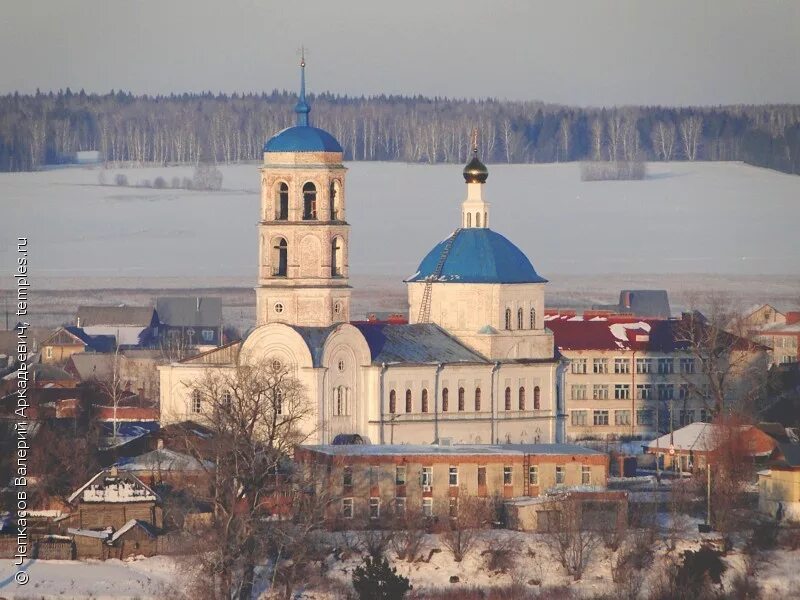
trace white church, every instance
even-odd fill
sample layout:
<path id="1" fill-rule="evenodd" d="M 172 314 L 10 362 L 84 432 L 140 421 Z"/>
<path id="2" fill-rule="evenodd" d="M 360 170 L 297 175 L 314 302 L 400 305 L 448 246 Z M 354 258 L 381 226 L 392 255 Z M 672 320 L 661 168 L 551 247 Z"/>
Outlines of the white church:
<path id="1" fill-rule="evenodd" d="M 204 408 L 190 388 L 209 369 L 232 369 L 238 361 L 280 361 L 302 383 L 315 409 L 308 423 L 309 443 L 328 444 L 341 434 L 384 444 L 475 443 L 545 443 L 563 440 L 563 404 L 559 394 L 562 371 L 554 350 L 553 336 L 544 323 L 544 280 L 521 250 L 502 235 L 490 230 L 491 215 L 485 192 L 488 171 L 476 154 L 463 170 L 467 190 L 457 228 L 429 252 L 408 280 L 408 324 L 350 321 L 351 288 L 348 279 L 349 229 L 346 210 L 347 190 L 342 148 L 332 134 L 310 125 L 310 107 L 305 98 L 305 65 L 302 61 L 300 97 L 295 109 L 297 124 L 278 133 L 265 143 L 261 176 L 257 302 L 257 326 L 240 342 L 160 368 L 162 425 L 195 418 Z"/>

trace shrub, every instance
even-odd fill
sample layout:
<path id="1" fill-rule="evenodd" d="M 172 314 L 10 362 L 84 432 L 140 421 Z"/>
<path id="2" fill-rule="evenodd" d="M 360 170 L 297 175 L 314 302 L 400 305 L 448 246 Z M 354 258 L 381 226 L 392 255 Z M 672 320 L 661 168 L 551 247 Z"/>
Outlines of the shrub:
<path id="1" fill-rule="evenodd" d="M 170 187 L 174 189 L 179 189 L 181 186 L 181 181 L 180 177 L 174 175 L 171 179 Z"/>
<path id="2" fill-rule="evenodd" d="M 193 184 L 191 189 L 210 191 L 220 191 L 223 178 L 222 173 L 215 166 L 202 163 L 197 165 L 192 180 Z"/>
<path id="3" fill-rule="evenodd" d="M 163 177 L 159 176 L 154 179 L 153 183 L 153 187 L 157 189 L 163 189 L 167 187 L 166 181 Z"/>
<path id="4" fill-rule="evenodd" d="M 408 579 L 396 573 L 396 568 L 390 567 L 386 557 L 379 558 L 368 556 L 362 564 L 354 570 L 352 580 L 355 591 L 360 600 L 402 600 L 408 591 L 412 589 Z"/>
<path id="5" fill-rule="evenodd" d="M 646 164 L 642 161 L 621 161 L 607 162 L 597 161 L 595 162 L 585 162 L 581 163 L 581 181 L 588 181 L 629 180 L 641 180 L 646 178 Z"/>
<path id="6" fill-rule="evenodd" d="M 120 186 L 127 186 L 129 185 L 127 176 L 124 174 L 117 174 L 115 177 L 115 185 Z"/>
<path id="7" fill-rule="evenodd" d="M 772 520 L 764 520 L 756 523 L 753 528 L 751 536 L 747 544 L 748 550 L 766 550 L 774 548 L 777 544 L 779 531 L 779 527 L 777 522 Z"/>

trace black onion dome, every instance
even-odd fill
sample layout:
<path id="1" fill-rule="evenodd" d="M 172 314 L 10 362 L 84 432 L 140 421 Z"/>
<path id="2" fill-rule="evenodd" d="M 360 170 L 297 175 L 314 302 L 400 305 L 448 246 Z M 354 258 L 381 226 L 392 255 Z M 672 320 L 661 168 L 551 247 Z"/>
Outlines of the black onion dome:
<path id="1" fill-rule="evenodd" d="M 485 183 L 488 177 L 488 168 L 479 160 L 476 152 L 470 162 L 465 167 L 463 171 L 463 175 L 467 183 Z"/>

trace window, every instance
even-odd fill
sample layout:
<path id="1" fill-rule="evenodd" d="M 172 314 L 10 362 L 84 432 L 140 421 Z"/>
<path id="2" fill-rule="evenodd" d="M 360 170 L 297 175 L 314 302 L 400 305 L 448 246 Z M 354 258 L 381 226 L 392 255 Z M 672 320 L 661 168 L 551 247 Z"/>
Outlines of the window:
<path id="1" fill-rule="evenodd" d="M 407 389 L 405 396 L 405 412 L 408 413 L 412 412 L 412 393 L 410 389 Z"/>
<path id="2" fill-rule="evenodd" d="M 274 308 L 273 306 L 275 312 L 279 314 L 283 312 L 284 310 L 284 306 L 282 303 L 278 302 L 279 303 L 275 303 Z"/>
<path id="3" fill-rule="evenodd" d="M 518 393 L 518 403 L 520 412 L 526 410 L 526 403 L 525 390 L 524 386 L 520 386 Z"/>
<path id="4" fill-rule="evenodd" d="M 607 400 L 609 397 L 609 385 L 602 385 L 594 384 L 593 387 L 593 399 L 598 400 Z"/>
<path id="5" fill-rule="evenodd" d="M 449 486 L 458 486 L 458 468 L 454 466 L 449 466 Z"/>
<path id="6" fill-rule="evenodd" d="M 339 360 L 337 364 L 337 368 L 339 372 L 343 372 L 345 369 L 345 367 L 346 365 L 344 360 Z"/>
<path id="7" fill-rule="evenodd" d="M 395 483 L 397 485 L 405 485 L 406 481 L 406 466 L 396 466 Z"/>
<path id="8" fill-rule="evenodd" d="M 474 402 L 474 410 L 478 413 L 481 409 L 481 390 L 479 387 L 475 389 Z"/>
<path id="9" fill-rule="evenodd" d="M 53 347 L 51 346 L 46 346 L 45 349 L 45 354 L 47 359 L 52 359 L 53 355 Z"/>
<path id="10" fill-rule="evenodd" d="M 405 514 L 406 510 L 406 497 L 396 497 L 394 503 L 395 514 L 401 515 Z"/>
<path id="11" fill-rule="evenodd" d="M 524 329 L 523 314 L 523 309 L 519 308 L 517 312 L 517 329 L 520 329 L 518 330 Z"/>
<path id="12" fill-rule="evenodd" d="M 193 390 L 191 396 L 191 413 L 200 413 L 202 410 L 202 398 L 200 390 Z"/>
<path id="13" fill-rule="evenodd" d="M 679 363 L 679 368 L 681 373 L 686 374 L 691 374 L 695 373 L 695 362 L 694 358 L 680 358 Z"/>
<path id="14" fill-rule="evenodd" d="M 511 388 L 506 386 L 505 391 L 505 408 L 506 412 L 511 410 Z"/>
<path id="15" fill-rule="evenodd" d="M 453 519 L 457 518 L 458 514 L 458 497 L 449 497 L 449 517 Z"/>
<path id="16" fill-rule="evenodd" d="M 593 424 L 596 426 L 604 426 L 609 424 L 609 410 L 594 410 L 593 413 Z"/>
<path id="17" fill-rule="evenodd" d="M 637 384 L 636 389 L 637 387 L 637 399 L 642 400 L 647 400 L 652 399 L 652 384 Z"/>
<path id="18" fill-rule="evenodd" d="M 480 214 L 479 212 L 475 214 L 475 222 L 477 228 L 481 227 L 481 212 Z"/>
<path id="19" fill-rule="evenodd" d="M 590 485 L 591 481 L 591 469 L 589 465 L 581 465 L 581 485 Z"/>
<path id="20" fill-rule="evenodd" d="M 276 412 L 279 416 L 283 414 L 282 407 L 282 393 L 283 393 L 281 389 L 276 389 L 274 393 L 275 393 L 275 397 L 274 397 Z"/>
<path id="21" fill-rule="evenodd" d="M 593 359 L 593 373 L 598 374 L 604 374 L 608 373 L 608 359 L 600 358 L 602 359 Z"/>
<path id="22" fill-rule="evenodd" d="M 535 308 L 531 308 L 530 311 L 530 329 L 535 329 L 536 327 L 536 312 Z"/>
<path id="23" fill-rule="evenodd" d="M 503 483 L 506 487 L 512 485 L 512 476 L 513 472 L 511 466 L 503 466 Z"/>
<path id="24" fill-rule="evenodd" d="M 334 314 L 338 315 L 341 314 L 343 306 L 341 302 L 337 301 L 338 302 L 335 302 L 333 306 L 333 310 Z"/>
<path id="25" fill-rule="evenodd" d="M 458 411 L 462 413 L 465 409 L 465 392 L 463 387 L 460 387 L 458 391 Z"/>
<path id="26" fill-rule="evenodd" d="M 421 412 L 425 413 L 429 412 L 429 407 L 428 394 L 427 389 L 423 389 L 421 395 Z"/>
<path id="27" fill-rule="evenodd" d="M 511 327 L 511 309 L 507 308 L 505 311 L 505 329 L 510 331 Z"/>
<path id="28" fill-rule="evenodd" d="M 571 411 L 571 424 L 574 426 L 586 426 L 588 423 L 588 419 L 587 417 L 588 411 L 582 410 L 577 411 Z"/>
<path id="29" fill-rule="evenodd" d="M 330 220 L 340 220 L 339 209 L 339 195 L 337 192 L 337 181 L 331 181 L 329 188 L 329 198 Z"/>
<path id="30" fill-rule="evenodd" d="M 679 399 L 682 400 L 687 400 L 690 396 L 689 385 L 687 384 L 680 384 L 678 389 L 679 393 Z"/>
<path id="31" fill-rule="evenodd" d="M 573 374 L 587 374 L 587 369 L 588 359 L 573 359 L 571 362 L 571 370 Z"/>
<path id="32" fill-rule="evenodd" d="M 228 409 L 231 407 L 232 397 L 230 391 L 226 391 L 224 392 L 223 392 L 221 401 L 223 409 Z"/>
<path id="33" fill-rule="evenodd" d="M 540 408 L 540 387 L 535 385 L 534 390 L 534 407 L 533 405 L 534 410 L 539 410 Z"/>
<path id="34" fill-rule="evenodd" d="M 636 358 L 636 374 L 645 374 L 652 373 L 652 359 L 646 358 Z"/>
<path id="35" fill-rule="evenodd" d="M 278 277 L 287 277 L 288 261 L 288 246 L 287 241 L 283 238 L 277 238 L 273 244 L 272 259 L 272 275 Z"/>
<path id="36" fill-rule="evenodd" d="M 342 498 L 342 517 L 346 519 L 353 519 L 353 498 Z"/>
<path id="37" fill-rule="evenodd" d="M 424 517 L 433 517 L 433 511 L 432 498 L 428 497 L 424 497 L 422 500 L 422 509 Z"/>
<path id="38" fill-rule="evenodd" d="M 587 387 L 584 383 L 579 385 L 571 385 L 571 398 L 574 400 L 587 400 Z"/>
<path id="39" fill-rule="evenodd" d="M 442 389 L 442 411 L 444 412 L 448 412 L 449 408 L 449 394 L 448 387 L 447 389 L 446 387 Z"/>
<path id="40" fill-rule="evenodd" d="M 614 413 L 615 425 L 622 426 L 626 426 L 631 424 L 631 414 L 630 410 L 616 410 Z"/>
<path id="41" fill-rule="evenodd" d="M 344 389 L 340 386 L 334 389 L 334 403 L 333 412 L 334 416 L 341 416 L 346 414 L 345 407 Z"/>
<path id="42" fill-rule="evenodd" d="M 695 421 L 695 410 L 679 410 L 679 420 L 681 427 L 692 423 Z"/>
<path id="43" fill-rule="evenodd" d="M 658 384 L 657 387 L 658 400 L 672 400 L 674 397 L 674 384 Z"/>
<path id="44" fill-rule="evenodd" d="M 649 426 L 653 424 L 653 411 L 649 409 L 644 409 L 642 410 L 637 410 L 636 413 L 637 425 L 645 426 Z"/>
<path id="45" fill-rule="evenodd" d="M 289 187 L 286 183 L 282 182 L 279 186 L 276 200 L 275 213 L 275 220 L 288 220 Z"/>
<path id="46" fill-rule="evenodd" d="M 337 236 L 331 242 L 331 277 L 343 277 L 343 243 L 341 238 Z"/>
<path id="47" fill-rule="evenodd" d="M 674 373 L 674 362 L 672 358 L 659 358 L 657 366 L 659 374 L 670 374 Z"/>
<path id="48" fill-rule="evenodd" d="M 630 374 L 630 361 L 626 358 L 614 358 L 614 374 Z"/>
<path id="49" fill-rule="evenodd" d="M 396 414 L 396 394 L 395 390 L 391 390 L 389 396 L 389 413 L 392 414 Z"/>
<path id="50" fill-rule="evenodd" d="M 428 466 L 422 468 L 421 475 L 421 485 L 424 487 L 432 487 L 432 467 Z"/>
<path id="51" fill-rule="evenodd" d="M 614 398 L 618 400 L 623 399 L 630 399 L 630 386 L 627 384 L 615 384 L 614 394 Z"/>
<path id="52" fill-rule="evenodd" d="M 561 465 L 557 465 L 555 473 L 555 485 L 563 485 L 565 481 L 565 467 Z"/>
<path id="53" fill-rule="evenodd" d="M 209 342 L 209 343 L 213 341 L 214 337 L 214 330 L 212 329 L 202 329 L 201 332 L 201 336 L 204 342 Z"/>
<path id="54" fill-rule="evenodd" d="M 315 185 L 310 182 L 303 185 L 303 220 L 317 220 L 317 194 Z"/>
<path id="55" fill-rule="evenodd" d="M 469 229 L 472 225 L 472 214 L 468 212 L 466 215 L 466 225 Z"/>
<path id="56" fill-rule="evenodd" d="M 378 519 L 380 516 L 380 498 L 376 497 L 370 497 L 369 504 L 369 515 L 370 519 Z"/>
<path id="57" fill-rule="evenodd" d="M 349 487 L 353 485 L 353 480 L 352 467 L 348 466 L 344 466 L 342 473 L 342 485 L 345 487 Z"/>
<path id="58" fill-rule="evenodd" d="M 700 412 L 700 421 L 706 423 L 710 422 L 711 420 L 711 413 L 705 409 L 701 409 Z"/>
<path id="59" fill-rule="evenodd" d="M 477 470 L 477 486 L 487 486 L 486 479 L 486 466 L 479 466 Z"/>
<path id="60" fill-rule="evenodd" d="M 528 478 L 529 476 L 529 485 L 539 485 L 538 466 L 536 465 L 531 465 L 529 468 Z"/>

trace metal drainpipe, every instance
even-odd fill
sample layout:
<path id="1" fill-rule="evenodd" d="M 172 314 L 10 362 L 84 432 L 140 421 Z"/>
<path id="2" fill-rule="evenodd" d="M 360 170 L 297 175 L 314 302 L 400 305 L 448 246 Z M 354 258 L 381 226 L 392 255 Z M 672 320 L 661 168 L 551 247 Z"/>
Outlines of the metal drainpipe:
<path id="1" fill-rule="evenodd" d="M 444 363 L 439 363 L 436 368 L 435 372 L 434 395 L 434 443 L 439 444 L 439 375 L 444 366 Z"/>
<path id="2" fill-rule="evenodd" d="M 496 433 L 495 400 L 495 374 L 500 370 L 500 362 L 496 361 L 493 366 L 491 373 L 491 384 L 490 388 L 491 392 L 491 420 L 490 435 L 492 444 L 496 444 Z"/>
<path id="3" fill-rule="evenodd" d="M 380 381 L 379 389 L 380 401 L 379 399 L 380 409 L 380 444 L 385 444 L 384 423 L 385 414 L 384 409 L 384 375 L 387 369 L 386 363 L 382 363 L 379 377 Z"/>
<path id="4" fill-rule="evenodd" d="M 566 420 L 565 395 L 565 379 L 567 363 L 564 359 L 560 359 L 556 368 L 556 405 L 555 409 L 556 417 L 556 434 L 555 438 L 557 443 L 563 443 L 567 440 L 565 434 Z"/>

